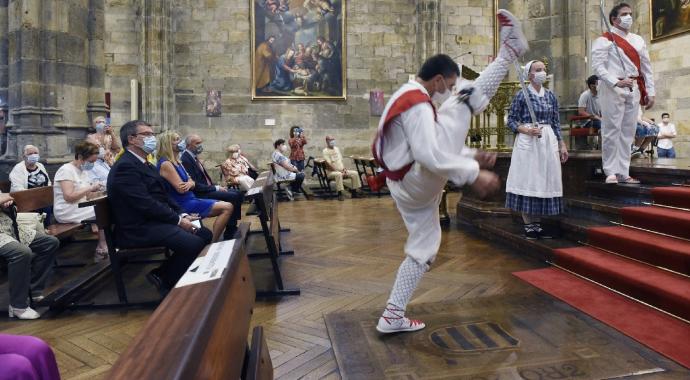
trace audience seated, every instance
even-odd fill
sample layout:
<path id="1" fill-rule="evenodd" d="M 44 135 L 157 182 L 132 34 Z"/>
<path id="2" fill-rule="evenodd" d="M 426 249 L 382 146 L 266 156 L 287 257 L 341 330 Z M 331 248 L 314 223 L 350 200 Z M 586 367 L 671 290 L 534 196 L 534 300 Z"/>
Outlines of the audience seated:
<path id="1" fill-rule="evenodd" d="M 49 345 L 39 338 L 28 336 L 0 334 L 0 370 L 0 380 L 59 380 L 60 376 L 55 356 Z"/>
<path id="2" fill-rule="evenodd" d="M 598 84 L 598 77 L 595 75 L 591 75 L 586 81 L 588 89 L 580 95 L 578 103 L 578 115 L 583 116 L 590 117 L 583 127 L 599 129 L 601 128 L 601 109 L 599 103 L 597 88 Z"/>
<path id="3" fill-rule="evenodd" d="M 47 279 L 51 271 L 59 243 L 57 238 L 45 234 L 43 229 L 21 223 L 17 224 L 13 217 L 14 213 L 12 196 L 0 193 L 0 257 L 8 261 L 8 274 L 10 298 L 9 311 L 9 316 L 21 319 L 36 319 L 41 316 L 29 306 L 29 297 L 37 302 L 43 299 L 42 293 Z M 3 360 L 3 345 L 0 341 L 0 365 Z M 1 364 L 0 368 L 4 368 Z"/>
<path id="4" fill-rule="evenodd" d="M 32 145 L 25 145 L 23 152 L 23 160 L 17 163 L 8 175 L 11 182 L 11 192 L 25 190 L 33 188 L 49 186 L 52 185 L 47 171 L 43 165 L 39 161 L 40 157 L 38 148 Z"/>
<path id="5" fill-rule="evenodd" d="M 55 175 L 53 188 L 54 192 L 54 200 L 53 209 L 55 219 L 60 223 L 78 223 L 95 218 L 94 206 L 81 208 L 77 204 L 86 200 L 90 196 L 95 196 L 104 189 L 104 185 L 97 181 L 91 181 L 88 172 L 93 170 L 99 151 L 98 146 L 88 141 L 83 141 L 76 144 L 74 148 L 75 159 L 59 168 Z M 108 250 L 103 231 L 98 231 L 99 237 L 94 258 L 95 263 L 108 259 Z"/>
<path id="6" fill-rule="evenodd" d="M 228 147 L 227 152 L 227 158 L 221 166 L 221 170 L 228 185 L 233 186 L 239 186 L 241 190 L 246 191 L 252 186 L 255 180 L 249 175 L 250 163 L 240 152 L 240 146 L 237 144 L 233 144 Z"/>
<path id="7" fill-rule="evenodd" d="M 174 252 L 170 258 L 159 267 L 148 273 L 146 277 L 164 296 L 172 288 L 203 249 L 212 239 L 211 231 L 203 227 L 197 229 L 192 222 L 195 218 L 183 213 L 178 204 L 168 196 L 167 183 L 159 174 L 155 167 L 146 160 L 146 156 L 155 151 L 157 144 L 156 137 L 149 123 L 139 120 L 134 120 L 126 123 L 120 130 L 120 138 L 125 151 L 112 167 L 109 176 L 107 188 L 109 201 L 115 226 L 115 236 L 118 247 L 124 248 L 167 247 Z"/>
<path id="8" fill-rule="evenodd" d="M 353 197 L 357 198 L 362 196 L 361 189 L 361 181 L 357 171 L 351 170 L 347 170 L 344 166 L 342 159 L 342 155 L 339 149 L 335 144 L 335 138 L 330 136 L 326 136 L 326 148 L 324 148 L 322 153 L 327 166 L 328 178 L 334 180 L 336 185 L 336 189 L 338 193 L 338 201 L 344 201 L 344 186 L 343 179 L 349 179 L 350 181 L 349 188 Z"/>
<path id="9" fill-rule="evenodd" d="M 284 155 L 288 150 L 284 139 L 279 139 L 274 142 L 275 151 L 272 154 L 272 161 L 275 165 L 276 175 L 276 179 L 281 180 L 288 180 L 293 181 L 290 186 L 290 188 L 293 192 L 297 193 L 301 191 L 301 186 L 305 176 L 303 172 L 300 172 L 298 168 L 291 164 L 286 156 Z"/>
<path id="10" fill-rule="evenodd" d="M 103 148 L 103 158 L 102 158 L 109 167 L 113 165 L 116 156 L 121 149 L 120 144 L 117 137 L 112 129 L 111 125 L 106 123 L 106 118 L 102 116 L 98 116 L 94 120 L 95 133 L 90 134 L 87 136 L 87 140 L 97 145 L 101 148 Z"/>
<path id="11" fill-rule="evenodd" d="M 95 161 L 94 166 L 92 170 L 88 171 L 88 175 L 92 182 L 97 182 L 103 184 L 104 186 L 107 185 L 107 178 L 111 167 L 105 159 L 106 151 L 103 147 L 99 147 L 98 159 Z M 114 162 L 114 157 L 112 161 Z"/>
<path id="12" fill-rule="evenodd" d="M 655 139 L 659 132 L 659 128 L 652 119 L 645 118 L 643 114 L 644 112 L 641 105 L 639 109 L 637 125 L 635 135 L 635 139 L 634 144 L 631 148 L 631 155 L 633 158 L 638 157 L 647 157 L 648 152 L 644 152 L 649 145 Z"/>
<path id="13" fill-rule="evenodd" d="M 186 213 L 198 215 L 202 218 L 209 217 L 216 217 L 213 227 L 213 242 L 220 241 L 233 210 L 233 205 L 228 202 L 197 198 L 193 191 L 196 184 L 189 176 L 178 158 L 184 149 L 184 143 L 177 132 L 167 131 L 160 135 L 157 150 L 159 159 L 157 165 L 160 175 L 165 179 L 169 195 L 182 209 Z"/>
<path id="14" fill-rule="evenodd" d="M 244 196 L 241 192 L 218 185 L 214 184 L 205 168 L 198 157 L 203 151 L 203 140 L 199 135 L 191 134 L 185 140 L 185 148 L 180 150 L 181 154 L 181 162 L 190 177 L 196 184 L 193 191 L 197 198 L 217 200 L 232 203 L 232 213 L 225 229 L 224 238 L 225 240 L 233 238 L 237 229 L 237 225 L 238 221 L 241 217 L 241 206 L 244 200 Z"/>
<path id="15" fill-rule="evenodd" d="M 304 133 L 302 128 L 298 126 L 292 126 L 289 133 L 290 137 L 288 141 L 290 148 L 290 161 L 293 166 L 297 167 L 300 172 L 304 172 L 305 162 L 305 154 L 303 148 L 307 144 L 307 140 L 303 133 Z"/>

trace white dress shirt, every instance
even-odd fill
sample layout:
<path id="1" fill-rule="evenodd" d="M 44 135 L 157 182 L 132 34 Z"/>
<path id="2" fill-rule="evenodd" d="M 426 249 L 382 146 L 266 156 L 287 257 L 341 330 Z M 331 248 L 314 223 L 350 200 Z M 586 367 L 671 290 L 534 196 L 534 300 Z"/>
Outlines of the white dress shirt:
<path id="1" fill-rule="evenodd" d="M 641 72 L 640 74 L 631 60 L 627 56 L 619 46 L 618 50 L 625 66 L 621 67 L 621 62 L 612 42 L 603 36 L 596 39 L 592 46 L 592 67 L 595 74 L 603 81 L 612 87 L 616 85 L 621 78 L 643 76 L 645 83 L 648 96 L 655 96 L 655 90 L 653 74 L 651 67 L 651 63 L 645 41 L 641 36 L 633 33 L 626 33 L 613 26 L 612 32 L 622 37 L 636 49 L 640 57 L 641 62 L 640 66 Z"/>

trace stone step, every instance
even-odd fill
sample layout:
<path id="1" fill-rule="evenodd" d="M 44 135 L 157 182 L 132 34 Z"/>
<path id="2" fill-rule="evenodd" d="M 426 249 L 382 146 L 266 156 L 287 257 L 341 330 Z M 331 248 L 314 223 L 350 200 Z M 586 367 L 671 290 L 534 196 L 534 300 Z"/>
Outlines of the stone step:
<path id="1" fill-rule="evenodd" d="M 564 197 L 565 209 L 565 216 L 583 219 L 588 219 L 603 224 L 607 224 L 611 221 L 620 222 L 620 209 L 631 205 L 625 203 L 597 197 L 575 196 Z"/>

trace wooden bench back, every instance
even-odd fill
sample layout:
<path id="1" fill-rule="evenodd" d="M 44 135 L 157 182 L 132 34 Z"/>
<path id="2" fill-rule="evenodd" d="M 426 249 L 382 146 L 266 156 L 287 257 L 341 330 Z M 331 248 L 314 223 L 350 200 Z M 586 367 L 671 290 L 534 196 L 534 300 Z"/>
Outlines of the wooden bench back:
<path id="1" fill-rule="evenodd" d="M 263 328 L 262 326 L 256 326 L 253 330 L 246 375 L 243 378 L 247 380 L 273 380 L 273 369 L 269 351 L 265 338 Z"/>
<path id="2" fill-rule="evenodd" d="M 12 196 L 17 207 L 17 212 L 30 212 L 44 208 L 49 207 L 53 205 L 53 186 L 48 186 L 46 187 L 35 188 L 11 193 Z"/>
<path id="3" fill-rule="evenodd" d="M 0 181 L 0 192 L 5 193 L 9 193 L 11 188 L 11 182 L 9 181 Z"/>

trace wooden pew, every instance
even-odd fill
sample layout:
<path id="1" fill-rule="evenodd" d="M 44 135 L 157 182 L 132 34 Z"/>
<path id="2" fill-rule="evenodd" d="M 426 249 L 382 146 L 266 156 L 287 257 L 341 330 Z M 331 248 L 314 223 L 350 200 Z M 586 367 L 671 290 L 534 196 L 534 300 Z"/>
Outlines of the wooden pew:
<path id="1" fill-rule="evenodd" d="M 242 377 L 246 380 L 273 380 L 273 370 L 269 350 L 264 337 L 263 327 L 257 325 L 252 332 L 252 340 L 251 347 L 247 356 L 246 376 Z"/>
<path id="2" fill-rule="evenodd" d="M 0 181 L 0 192 L 5 193 L 9 193 L 11 188 L 11 182 L 9 181 Z"/>
<path id="3" fill-rule="evenodd" d="M 275 289 L 257 291 L 257 297 L 272 297 L 288 295 L 300 295 L 300 289 L 287 289 L 285 288 L 279 264 L 279 258 L 283 256 L 290 256 L 294 255 L 294 251 L 283 251 L 282 247 L 280 233 L 290 231 L 281 229 L 278 214 L 278 204 L 276 195 L 273 189 L 273 177 L 271 172 L 263 172 L 257 179 L 253 185 L 246 194 L 246 198 L 251 200 L 255 203 L 259 220 L 261 225 L 261 231 L 255 231 L 262 234 L 267 248 L 267 252 L 259 252 L 249 253 L 248 256 L 253 259 L 270 259 L 276 287 Z"/>
<path id="4" fill-rule="evenodd" d="M 107 379 L 117 379 L 157 380 L 162 379 L 239 379 L 244 376 L 243 369 L 247 352 L 247 340 L 255 298 L 255 291 L 246 252 L 245 240 L 250 226 L 243 222 L 239 228 L 239 237 L 232 248 L 232 254 L 226 269 L 219 279 L 204 282 L 173 289 L 151 316 L 144 327 L 114 365 Z M 200 256 L 206 255 L 207 247 Z"/>
<path id="5" fill-rule="evenodd" d="M 286 179 L 284 180 L 278 180 L 274 181 L 276 188 L 278 197 L 282 200 L 292 200 L 293 198 L 287 187 L 291 185 L 295 181 Z M 276 164 L 272 162 L 269 164 L 271 172 L 274 177 L 276 174 Z"/>
<path id="6" fill-rule="evenodd" d="M 18 212 L 31 212 L 52 206 L 54 201 L 53 194 L 53 190 L 52 186 L 36 188 L 10 193 L 13 198 Z M 72 236 L 84 225 L 80 223 L 57 223 L 48 225 L 47 232 L 61 240 Z"/>

